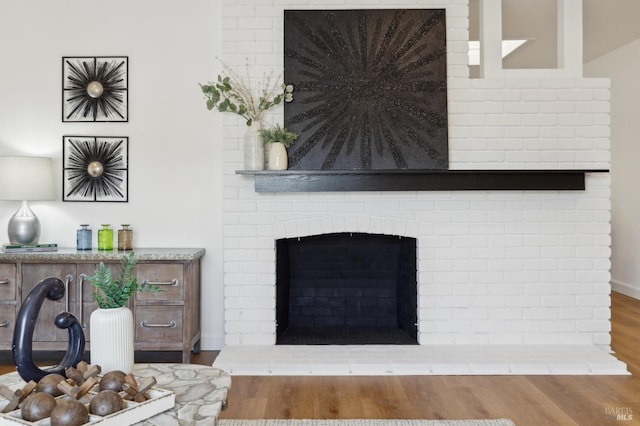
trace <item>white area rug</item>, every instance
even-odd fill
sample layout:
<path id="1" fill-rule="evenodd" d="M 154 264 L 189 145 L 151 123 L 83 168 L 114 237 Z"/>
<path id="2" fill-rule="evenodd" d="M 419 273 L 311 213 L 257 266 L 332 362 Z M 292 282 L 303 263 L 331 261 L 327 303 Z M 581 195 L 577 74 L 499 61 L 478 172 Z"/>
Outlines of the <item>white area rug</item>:
<path id="1" fill-rule="evenodd" d="M 275 419 L 255 420 L 246 420 L 222 419 L 218 421 L 218 426 L 516 426 L 511 420 L 505 419 L 491 419 L 485 420 L 481 419 L 461 420 L 401 420 L 395 419 L 389 420 L 367 419 L 329 420 L 314 420 L 304 419 L 300 420 L 286 419 L 279 420 Z"/>

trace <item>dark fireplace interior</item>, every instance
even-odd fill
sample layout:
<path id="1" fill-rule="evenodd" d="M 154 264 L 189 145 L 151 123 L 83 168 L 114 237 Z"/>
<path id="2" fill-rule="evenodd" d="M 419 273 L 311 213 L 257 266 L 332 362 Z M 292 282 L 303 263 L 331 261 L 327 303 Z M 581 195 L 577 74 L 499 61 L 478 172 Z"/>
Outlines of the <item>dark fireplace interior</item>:
<path id="1" fill-rule="evenodd" d="M 416 239 L 386 235 L 355 233 L 333 233 L 300 238 L 280 239 L 276 241 L 277 279 L 276 294 L 277 344 L 284 345 L 359 344 L 417 344 L 417 290 L 416 267 Z"/>

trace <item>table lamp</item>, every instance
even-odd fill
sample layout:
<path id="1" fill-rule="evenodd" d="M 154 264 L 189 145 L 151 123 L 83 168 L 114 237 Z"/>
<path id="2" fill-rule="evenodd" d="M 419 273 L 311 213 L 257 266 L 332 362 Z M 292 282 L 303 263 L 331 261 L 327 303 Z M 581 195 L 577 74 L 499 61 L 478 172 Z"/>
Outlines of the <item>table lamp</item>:
<path id="1" fill-rule="evenodd" d="M 8 235 L 11 244 L 19 244 L 28 245 L 37 244 L 40 236 L 40 222 L 29 207 L 28 201 L 49 200 L 55 200 L 53 185 L 53 172 L 51 158 L 39 157 L 16 157 L 0 157 L 0 200 L 13 201 L 22 201 L 21 206 L 8 223 Z"/>

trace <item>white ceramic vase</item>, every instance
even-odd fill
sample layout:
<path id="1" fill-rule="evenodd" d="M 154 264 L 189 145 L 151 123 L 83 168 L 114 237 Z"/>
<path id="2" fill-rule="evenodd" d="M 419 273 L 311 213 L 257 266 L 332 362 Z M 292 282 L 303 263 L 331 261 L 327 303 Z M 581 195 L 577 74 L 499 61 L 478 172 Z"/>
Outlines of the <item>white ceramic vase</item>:
<path id="1" fill-rule="evenodd" d="M 264 147 L 261 136 L 259 132 L 261 127 L 259 122 L 253 122 L 247 129 L 244 138 L 244 170 L 263 170 L 265 161 L 264 152 Z"/>
<path id="2" fill-rule="evenodd" d="M 268 166 L 269 170 L 287 170 L 288 166 L 288 161 L 287 152 L 286 148 L 284 144 L 280 142 L 273 142 L 268 145 L 270 145 L 268 161 Z"/>
<path id="3" fill-rule="evenodd" d="M 99 308 L 92 312 L 90 318 L 90 362 L 101 366 L 102 373 L 118 370 L 128 373 L 132 373 L 134 362 L 134 331 L 133 316 L 131 310 L 125 306 L 117 308 L 103 309 Z"/>
<path id="4" fill-rule="evenodd" d="M 265 157 L 264 162 L 264 168 L 265 170 L 269 170 L 270 169 L 269 164 L 270 151 L 271 149 L 272 143 L 264 143 L 264 141 L 263 140 L 264 154 Z"/>

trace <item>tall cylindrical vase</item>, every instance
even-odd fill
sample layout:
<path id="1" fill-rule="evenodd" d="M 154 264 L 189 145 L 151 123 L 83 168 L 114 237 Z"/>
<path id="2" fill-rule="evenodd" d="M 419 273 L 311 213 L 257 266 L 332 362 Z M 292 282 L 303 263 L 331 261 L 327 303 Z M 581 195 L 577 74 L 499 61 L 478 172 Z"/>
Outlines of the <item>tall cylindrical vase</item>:
<path id="1" fill-rule="evenodd" d="M 134 333 L 133 316 L 131 310 L 126 307 L 103 309 L 99 308 L 92 312 L 90 318 L 90 363 L 100 365 L 103 373 L 116 370 L 120 370 L 126 373 L 132 373 L 134 362 Z"/>
<path id="2" fill-rule="evenodd" d="M 264 170 L 264 148 L 260 132 L 260 122 L 253 122 L 248 128 L 244 137 L 244 170 Z"/>

